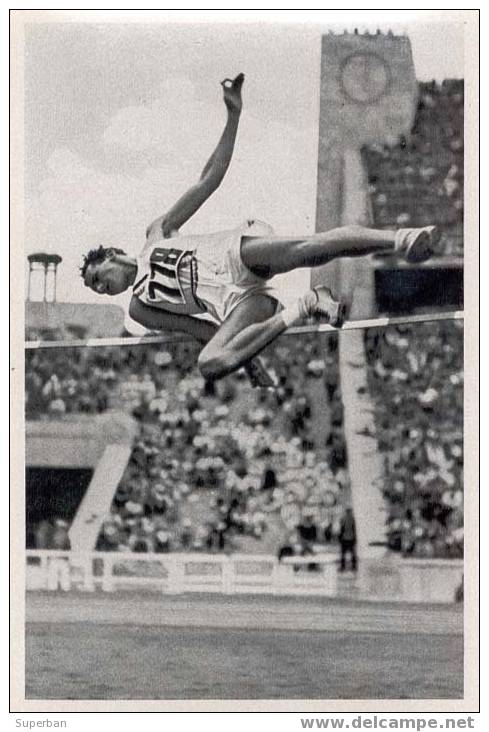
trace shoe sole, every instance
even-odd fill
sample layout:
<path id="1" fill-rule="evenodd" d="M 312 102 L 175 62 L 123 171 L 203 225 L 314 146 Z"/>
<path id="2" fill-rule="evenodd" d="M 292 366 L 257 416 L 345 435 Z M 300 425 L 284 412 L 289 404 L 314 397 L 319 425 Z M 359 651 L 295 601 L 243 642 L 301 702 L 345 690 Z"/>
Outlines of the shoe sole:
<path id="1" fill-rule="evenodd" d="M 349 310 L 349 304 L 344 301 L 335 301 L 329 288 L 323 286 L 322 289 L 326 291 L 331 299 L 338 305 L 336 315 L 332 318 L 328 312 L 319 312 L 315 315 L 317 319 L 324 317 L 328 319 L 327 323 L 333 327 L 340 328 L 342 327 L 347 317 Z"/>
<path id="2" fill-rule="evenodd" d="M 434 248 L 439 242 L 441 235 L 440 230 L 433 225 L 422 230 L 411 245 L 406 253 L 405 259 L 407 263 L 416 264 L 423 263 L 432 257 L 434 253 Z"/>
<path id="3" fill-rule="evenodd" d="M 330 324 L 334 326 L 341 329 L 344 324 L 348 316 L 349 310 L 349 304 L 345 302 L 341 302 L 339 308 L 337 317 L 335 322 Z"/>

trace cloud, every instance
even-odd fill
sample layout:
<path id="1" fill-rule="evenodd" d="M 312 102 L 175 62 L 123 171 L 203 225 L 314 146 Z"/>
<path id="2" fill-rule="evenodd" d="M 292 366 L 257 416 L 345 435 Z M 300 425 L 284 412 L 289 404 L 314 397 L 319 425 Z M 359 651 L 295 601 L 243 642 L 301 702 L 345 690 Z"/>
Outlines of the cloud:
<path id="1" fill-rule="evenodd" d="M 111 123 L 104 134 L 104 141 L 109 144 L 113 144 L 133 150 L 140 151 L 160 145 L 160 147 L 163 141 L 161 125 L 158 125 L 155 117 L 154 112 L 151 108 L 137 107 L 132 106 L 119 110 L 116 115 L 112 118 Z"/>
<path id="2" fill-rule="evenodd" d="M 196 145 L 192 138 L 196 130 L 199 136 L 198 146 L 205 151 L 206 145 L 211 145 L 215 135 L 215 130 L 224 118 L 224 108 L 202 98 L 202 88 L 197 88 L 187 77 L 175 77 L 164 80 L 155 91 L 151 100 L 118 109 L 112 116 L 103 134 L 102 142 L 107 151 L 117 151 L 131 153 L 152 153 L 157 160 L 164 160 L 168 163 L 180 163 L 189 147 L 192 152 Z M 214 102 L 215 91 L 210 97 Z"/>
<path id="3" fill-rule="evenodd" d="M 224 123 L 223 109 L 216 110 L 201 102 L 183 105 L 182 116 L 168 114 L 161 95 L 152 104 L 127 107 L 118 110 L 111 118 L 102 136 L 100 160 L 92 163 L 69 147 L 60 147 L 54 150 L 48 160 L 47 171 L 35 195 L 31 195 L 26 206 L 26 252 L 47 251 L 60 254 L 64 259 L 59 272 L 58 299 L 75 301 L 98 300 L 97 296 L 86 289 L 78 275 L 82 254 L 99 243 L 120 247 L 132 254 L 137 254 L 143 246 L 146 226 L 170 207 L 199 176 L 202 168 L 217 142 Z M 271 119 L 264 126 L 263 119 L 248 111 L 242 118 L 233 161 L 222 186 L 183 230 L 192 233 L 232 227 L 249 217 L 260 218 L 270 222 L 278 232 L 287 234 L 311 232 L 314 226 L 317 132 L 313 124 L 300 126 Z M 127 165 L 124 155 L 155 152 L 137 166 Z M 107 165 L 106 150 L 116 151 L 116 162 Z M 175 94 L 179 84 L 165 90 L 166 95 Z M 193 110 L 192 125 L 187 118 L 190 106 Z M 176 99 L 173 95 L 170 107 L 174 108 Z M 193 96 L 189 93 L 184 96 L 187 101 Z"/>

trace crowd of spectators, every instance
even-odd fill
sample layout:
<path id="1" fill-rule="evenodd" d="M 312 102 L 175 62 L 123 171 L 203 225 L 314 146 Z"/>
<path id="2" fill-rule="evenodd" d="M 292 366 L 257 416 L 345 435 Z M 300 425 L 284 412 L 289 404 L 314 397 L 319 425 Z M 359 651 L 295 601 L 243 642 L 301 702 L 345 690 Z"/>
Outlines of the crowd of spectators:
<path id="1" fill-rule="evenodd" d="M 381 488 L 387 501 L 388 509 L 387 534 L 390 547 L 407 555 L 426 557 L 460 557 L 463 552 L 463 326 L 460 320 L 368 330 L 365 337 L 369 368 L 369 384 L 375 407 L 373 430 L 384 460 L 385 478 Z"/>
<path id="2" fill-rule="evenodd" d="M 335 339 L 331 339 L 327 353 L 312 335 L 300 341 L 289 339 L 271 346 L 264 355 L 268 367 L 274 371 L 279 387 L 273 391 L 252 389 L 243 372 L 215 384 L 206 383 L 195 370 L 197 347 L 190 344 L 175 344 L 164 349 L 159 346 L 144 346 L 121 349 L 65 349 L 28 352 L 26 375 L 26 408 L 29 419 L 59 417 L 79 412 L 96 413 L 121 405 L 136 418 L 140 428 L 130 459 L 99 537 L 99 548 L 108 550 L 159 551 L 232 550 L 243 536 L 261 539 L 270 530 L 279 537 L 300 536 L 300 525 L 314 525 L 318 544 L 332 543 L 338 535 L 342 491 L 348 486 Z M 312 395 L 314 390 L 324 399 L 320 405 Z"/>
<path id="3" fill-rule="evenodd" d="M 105 411 L 109 406 L 109 397 L 116 378 L 115 371 L 103 363 L 103 354 L 97 359 L 95 354 L 88 354 L 86 349 L 78 349 L 62 350 L 53 349 L 27 351 L 26 376 L 25 380 L 26 388 L 26 417 L 30 419 L 56 417 L 69 413 L 80 414 L 95 414 Z"/>
<path id="4" fill-rule="evenodd" d="M 369 368 L 369 383 L 375 406 L 373 431 L 384 459 L 385 477 L 381 487 L 388 504 L 387 538 L 389 547 L 406 555 L 429 557 L 460 557 L 463 550 L 463 327 L 459 321 L 366 331 L 365 339 Z M 463 257 L 463 215 L 464 85 L 462 80 L 447 80 L 440 85 L 434 82 L 419 84 L 419 99 L 412 134 L 394 146 L 374 147 L 364 150 L 375 222 L 379 227 L 419 226 L 436 223 L 444 232 L 437 255 Z"/>
<path id="5" fill-rule="evenodd" d="M 395 145 L 369 147 L 364 150 L 364 158 L 367 168 L 374 219 L 377 226 L 387 228 L 436 224 L 441 227 L 443 234 L 437 254 L 443 256 L 463 256 L 463 204 L 464 198 L 463 175 L 464 135 L 464 80 L 447 80 L 440 85 L 434 82 L 419 83 L 419 99 L 412 133 Z"/>
<path id="6" fill-rule="evenodd" d="M 329 337 L 323 343 L 313 336 L 301 340 L 285 339 L 270 347 L 265 355 L 268 367 L 274 370 L 280 387 L 273 391 L 253 390 L 242 373 L 212 385 L 203 381 L 195 371 L 196 346 L 178 343 L 164 350 L 155 346 L 108 349 L 41 350 L 28 352 L 26 374 L 27 417 L 44 419 L 83 412 L 95 414 L 121 405 L 136 417 L 140 429 L 133 453 L 99 537 L 99 547 L 107 550 L 160 551 L 220 551 L 239 547 L 241 537 L 253 537 L 257 552 L 269 532 L 276 537 L 275 551 L 302 555 L 317 544 L 330 544 L 338 539 L 343 498 L 348 496 L 347 460 L 335 338 Z M 384 459 L 385 479 L 381 487 L 388 505 L 387 538 L 390 549 L 417 556 L 461 556 L 463 545 L 463 487 L 462 465 L 463 355 L 461 322 L 455 321 L 366 331 L 365 341 L 369 370 L 369 385 L 375 408 L 372 430 Z"/>

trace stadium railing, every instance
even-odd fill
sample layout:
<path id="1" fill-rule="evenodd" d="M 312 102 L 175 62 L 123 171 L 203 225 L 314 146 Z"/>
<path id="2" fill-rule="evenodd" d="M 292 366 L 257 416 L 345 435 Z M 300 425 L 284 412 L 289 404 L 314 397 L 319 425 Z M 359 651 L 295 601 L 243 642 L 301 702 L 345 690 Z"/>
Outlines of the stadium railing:
<path id="1" fill-rule="evenodd" d="M 81 553 L 55 550 L 26 550 L 26 590 L 105 592 L 142 590 L 172 594 L 193 593 L 300 595 L 312 595 L 328 597 L 348 597 L 361 600 L 385 600 L 424 603 L 453 603 L 463 575 L 463 560 L 419 560 L 391 558 L 362 561 L 358 575 L 337 572 L 337 558 L 329 554 L 318 554 L 306 557 L 289 557 L 279 562 L 274 556 L 240 554 L 224 555 L 193 553 L 122 553 L 100 552 Z"/>

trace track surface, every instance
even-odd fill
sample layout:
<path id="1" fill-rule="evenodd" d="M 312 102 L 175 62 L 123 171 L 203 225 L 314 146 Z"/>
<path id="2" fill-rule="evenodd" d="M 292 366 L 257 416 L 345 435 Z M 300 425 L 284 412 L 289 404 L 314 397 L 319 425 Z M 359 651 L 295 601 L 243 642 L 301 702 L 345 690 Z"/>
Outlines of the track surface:
<path id="1" fill-rule="evenodd" d="M 240 699 L 461 698 L 463 694 L 463 659 L 462 614 L 459 608 L 343 602 L 313 598 L 295 598 L 196 596 L 91 595 L 28 593 L 26 611 L 26 699 Z"/>

